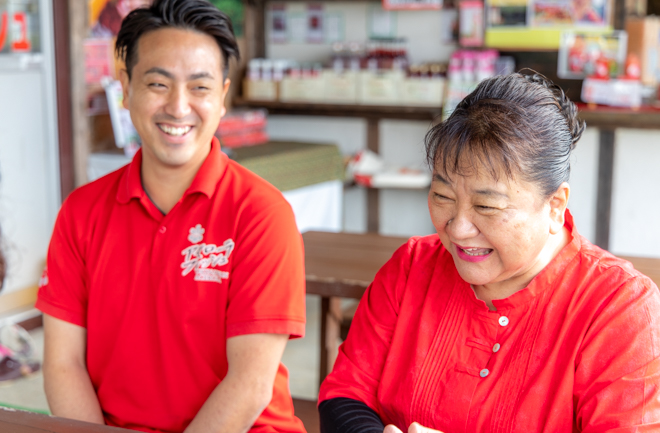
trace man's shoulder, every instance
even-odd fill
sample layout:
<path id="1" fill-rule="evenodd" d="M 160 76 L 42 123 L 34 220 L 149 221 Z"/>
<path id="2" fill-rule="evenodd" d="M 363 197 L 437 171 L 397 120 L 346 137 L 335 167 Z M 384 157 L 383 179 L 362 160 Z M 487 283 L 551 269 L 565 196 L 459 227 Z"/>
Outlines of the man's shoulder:
<path id="1" fill-rule="evenodd" d="M 265 209 L 272 206 L 283 205 L 289 206 L 281 191 L 267 181 L 258 175 L 234 161 L 229 160 L 225 177 L 223 177 L 222 182 L 226 182 L 225 187 L 231 190 L 237 205 L 238 204 L 245 206 L 254 205 L 261 209 Z"/>
<path id="2" fill-rule="evenodd" d="M 128 167 L 127 165 L 98 179 L 76 188 L 66 199 L 63 204 L 63 208 L 68 208 L 75 212 L 98 207 L 106 207 L 109 199 L 115 200 L 117 190 L 123 174 Z"/>

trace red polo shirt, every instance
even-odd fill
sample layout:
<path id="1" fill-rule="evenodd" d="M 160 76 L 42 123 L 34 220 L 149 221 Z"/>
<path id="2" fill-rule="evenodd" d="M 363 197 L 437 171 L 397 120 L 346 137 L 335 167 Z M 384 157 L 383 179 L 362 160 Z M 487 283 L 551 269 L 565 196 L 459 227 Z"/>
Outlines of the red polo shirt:
<path id="1" fill-rule="evenodd" d="M 187 192 L 167 215 L 163 215 L 148 198 L 141 185 L 141 151 L 131 164 L 73 192 L 65 201 L 57 219 L 48 254 L 46 270 L 36 306 L 45 313 L 87 329 L 87 367 L 107 424 L 144 431 L 183 431 L 227 372 L 226 341 L 230 337 L 255 333 L 275 333 L 301 337 L 304 333 L 304 267 L 302 243 L 290 206 L 272 185 L 225 157 L 214 138 L 210 152 Z M 270 404 L 256 422 L 252 431 L 304 432 L 303 424 L 295 417 L 288 388 L 288 372 L 280 364 Z"/>
<path id="2" fill-rule="evenodd" d="M 498 311 L 490 311 L 457 272 L 452 256 L 441 244 L 437 235 L 410 239 L 379 272 L 362 299 L 333 370 L 321 387 L 320 401 L 344 396 L 361 401 L 376 411 L 385 424 L 393 423 L 405 432 L 412 421 L 448 433 L 473 432 L 623 432 L 660 431 L 660 294 L 653 281 L 634 270 L 630 264 L 590 244 L 575 231 L 572 219 L 567 212 L 566 225 L 574 238 L 526 288 L 505 299 L 492 301 Z"/>

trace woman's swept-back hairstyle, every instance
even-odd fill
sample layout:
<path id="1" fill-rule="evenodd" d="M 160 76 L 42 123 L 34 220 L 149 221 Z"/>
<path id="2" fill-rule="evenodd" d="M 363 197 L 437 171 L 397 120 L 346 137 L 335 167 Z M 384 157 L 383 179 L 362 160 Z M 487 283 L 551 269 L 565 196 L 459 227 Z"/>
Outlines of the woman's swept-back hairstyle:
<path id="1" fill-rule="evenodd" d="M 501 173 L 510 179 L 517 177 L 536 184 L 544 196 L 550 196 L 563 182 L 568 181 L 570 173 L 570 156 L 585 127 L 585 123 L 577 118 L 577 107 L 566 96 L 561 88 L 543 76 L 537 73 L 526 75 L 515 73 L 504 76 L 498 76 L 482 81 L 474 91 L 461 101 L 448 118 L 431 129 L 425 136 L 427 159 L 432 168 L 441 174 L 466 175 L 484 168 L 496 179 Z"/>
<path id="2" fill-rule="evenodd" d="M 138 39 L 149 32 L 165 28 L 175 28 L 196 31 L 207 34 L 215 39 L 222 53 L 224 70 L 223 75 L 227 76 L 230 57 L 239 58 L 239 51 L 231 22 L 228 16 L 206 0 L 155 0 L 149 8 L 139 8 L 129 13 L 123 21 L 116 40 L 115 50 L 118 57 L 125 61 L 128 75 L 130 80 L 133 67 L 137 62 L 137 49 Z"/>

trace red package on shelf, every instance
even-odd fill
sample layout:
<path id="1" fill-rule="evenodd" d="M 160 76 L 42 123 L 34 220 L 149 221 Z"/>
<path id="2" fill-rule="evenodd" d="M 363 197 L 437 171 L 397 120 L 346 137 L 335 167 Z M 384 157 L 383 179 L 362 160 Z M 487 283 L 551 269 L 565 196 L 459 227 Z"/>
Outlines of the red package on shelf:
<path id="1" fill-rule="evenodd" d="M 223 146 L 230 148 L 237 147 L 248 146 L 265 143 L 270 139 L 265 130 L 267 122 L 267 112 L 264 110 L 250 110 L 244 111 L 232 112 L 223 117 L 215 134 L 220 140 Z"/>

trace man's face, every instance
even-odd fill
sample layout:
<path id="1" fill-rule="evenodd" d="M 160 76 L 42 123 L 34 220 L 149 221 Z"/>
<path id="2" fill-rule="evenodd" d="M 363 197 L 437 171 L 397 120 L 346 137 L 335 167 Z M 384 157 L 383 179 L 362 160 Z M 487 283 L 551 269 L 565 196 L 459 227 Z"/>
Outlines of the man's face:
<path id="1" fill-rule="evenodd" d="M 196 31 L 167 28 L 147 33 L 140 38 L 137 45 L 137 62 L 133 67 L 131 80 L 124 70 L 121 78 L 124 91 L 124 106 L 129 109 L 132 121 L 142 140 L 143 163 L 165 168 L 199 167 L 208 154 L 212 138 L 225 111 L 224 101 L 229 85 L 229 80 L 223 80 L 222 54 L 216 42 L 211 36 Z"/>

